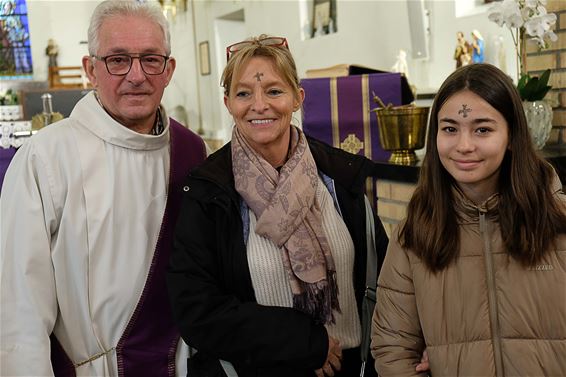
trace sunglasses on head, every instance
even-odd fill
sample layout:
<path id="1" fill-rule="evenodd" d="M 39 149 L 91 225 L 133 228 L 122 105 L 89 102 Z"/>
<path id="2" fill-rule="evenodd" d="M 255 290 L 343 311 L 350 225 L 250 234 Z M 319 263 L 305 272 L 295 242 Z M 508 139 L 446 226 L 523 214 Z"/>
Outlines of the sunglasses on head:
<path id="1" fill-rule="evenodd" d="M 240 50 L 244 47 L 251 44 L 256 44 L 262 46 L 267 46 L 278 47 L 282 46 L 288 49 L 288 43 L 285 37 L 265 37 L 265 38 L 249 40 L 244 41 L 236 43 L 226 47 L 227 62 L 233 54 Z"/>

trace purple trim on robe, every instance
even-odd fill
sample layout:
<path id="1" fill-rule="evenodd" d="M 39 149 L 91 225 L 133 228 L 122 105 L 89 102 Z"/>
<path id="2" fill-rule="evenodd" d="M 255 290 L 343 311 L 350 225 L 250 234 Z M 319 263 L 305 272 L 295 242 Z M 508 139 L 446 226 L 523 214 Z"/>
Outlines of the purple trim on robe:
<path id="1" fill-rule="evenodd" d="M 206 159 L 206 148 L 202 139 L 170 117 L 170 172 L 167 202 L 159 236 L 147 279 L 140 299 L 129 322 L 116 347 L 119 376 L 135 377 L 140 376 L 162 377 L 175 375 L 175 357 L 180 334 L 174 323 L 165 281 L 166 269 L 172 247 L 174 229 L 179 212 L 181 197 L 181 186 L 190 169 Z M 51 340 L 51 360 L 55 376 L 60 377 L 75 377 L 76 373 L 73 363 L 52 333 Z"/>
<path id="2" fill-rule="evenodd" d="M 51 358 L 51 362 L 55 377 L 76 377 L 76 371 L 73 363 L 68 356 L 57 339 L 54 334 L 51 334 L 50 338 Z"/>
<path id="3" fill-rule="evenodd" d="M 0 147 L 0 192 L 3 183 L 4 177 L 11 161 L 16 152 L 16 148 L 11 148 L 5 149 Z"/>
<path id="4" fill-rule="evenodd" d="M 179 332 L 174 322 L 166 287 L 165 276 L 173 241 L 174 229 L 179 212 L 181 199 L 181 186 L 190 169 L 206 159 L 206 149 L 201 138 L 170 118 L 171 140 L 171 159 L 169 192 L 162 225 L 156 248 L 146 283 L 139 302 L 129 323 L 116 348 L 118 360 L 118 368 L 119 376 L 143 376 L 162 377 L 175 375 L 175 358 L 177 346 L 180 337 Z"/>

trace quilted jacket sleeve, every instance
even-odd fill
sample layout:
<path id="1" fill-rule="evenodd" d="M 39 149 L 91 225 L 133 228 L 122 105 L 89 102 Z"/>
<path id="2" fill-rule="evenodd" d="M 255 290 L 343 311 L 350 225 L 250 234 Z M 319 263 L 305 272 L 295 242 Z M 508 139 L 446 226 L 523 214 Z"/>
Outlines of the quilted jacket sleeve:
<path id="1" fill-rule="evenodd" d="M 419 362 L 425 346 L 420 324 L 416 302 L 410 262 L 406 251 L 401 248 L 395 234 L 391 239 L 378 282 L 377 295 L 377 301 L 372 321 L 372 334 L 371 351 L 375 361 L 376 369 L 380 376 L 426 376 L 426 373 L 416 373 L 415 368 Z"/>

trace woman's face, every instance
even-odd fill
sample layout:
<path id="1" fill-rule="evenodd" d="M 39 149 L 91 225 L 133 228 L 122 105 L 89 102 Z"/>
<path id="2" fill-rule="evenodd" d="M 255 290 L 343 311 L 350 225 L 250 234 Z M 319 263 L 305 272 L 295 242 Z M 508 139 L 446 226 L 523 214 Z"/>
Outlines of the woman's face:
<path id="1" fill-rule="evenodd" d="M 269 162 L 276 167 L 284 163 L 288 151 L 292 113 L 299 108 L 304 98 L 304 92 L 301 88 L 298 99 L 293 89 L 281 76 L 276 70 L 273 61 L 266 57 L 253 57 L 248 62 L 239 72 L 239 76 L 233 78 L 229 96 L 224 97 L 225 104 L 239 130 L 248 143 Z"/>
<path id="2" fill-rule="evenodd" d="M 509 143 L 508 137 L 509 133 L 508 125 L 504 117 L 495 109 L 480 97 L 469 90 L 465 90 L 456 93 L 447 100 L 438 112 L 437 149 L 442 165 L 455 180 L 464 193 L 472 200 L 479 204 L 497 191 L 497 185 L 500 167 Z"/>

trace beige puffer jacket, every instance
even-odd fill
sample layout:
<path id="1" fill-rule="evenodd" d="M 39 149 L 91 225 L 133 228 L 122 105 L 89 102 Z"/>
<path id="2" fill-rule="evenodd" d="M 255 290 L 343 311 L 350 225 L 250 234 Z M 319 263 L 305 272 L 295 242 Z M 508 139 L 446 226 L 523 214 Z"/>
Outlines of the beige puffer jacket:
<path id="1" fill-rule="evenodd" d="M 481 206 L 477 207 L 463 197 L 458 209 L 464 219 L 460 229 L 461 245 L 460 256 L 456 262 L 437 274 L 432 274 L 414 254 L 401 248 L 396 236 L 392 237 L 378 282 L 377 303 L 372 325 L 372 354 L 376 361 L 376 368 L 380 376 L 405 376 L 420 375 L 414 371 L 426 346 L 429 353 L 431 376 L 566 376 L 566 234 L 559 237 L 556 250 L 534 267 L 525 269 L 503 251 L 499 225 L 494 221 L 497 217 L 497 196 L 493 196 Z M 566 197 L 556 192 L 565 202 Z"/>

